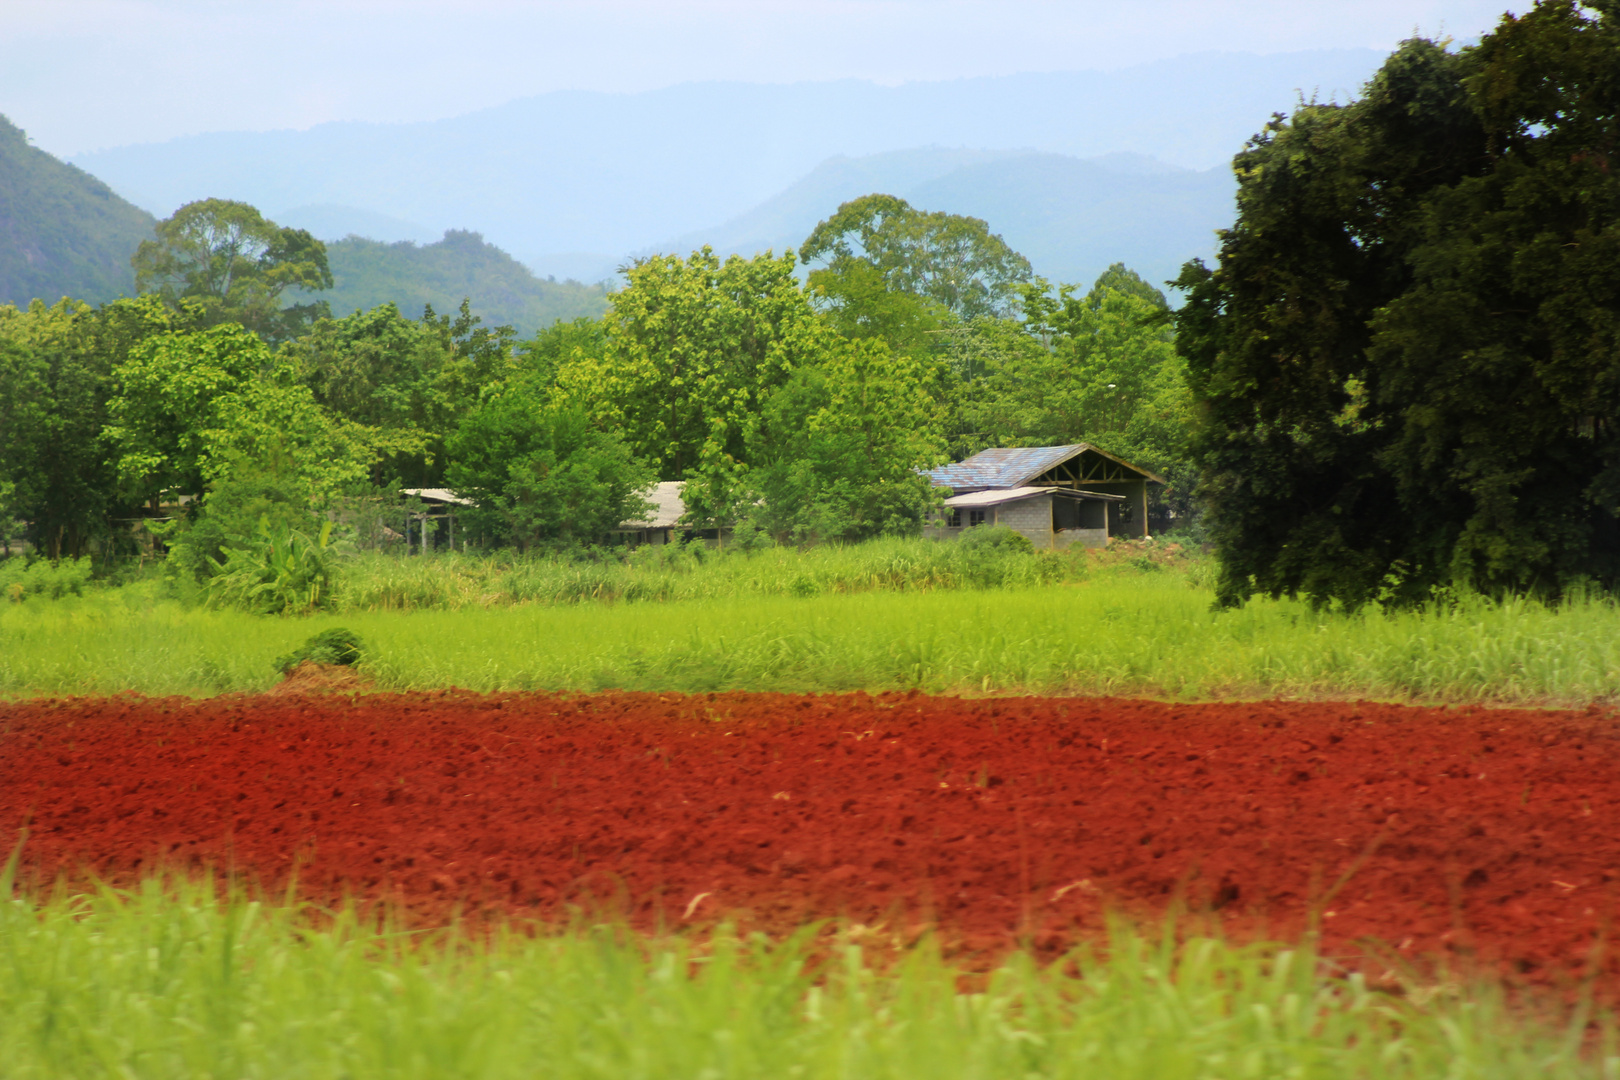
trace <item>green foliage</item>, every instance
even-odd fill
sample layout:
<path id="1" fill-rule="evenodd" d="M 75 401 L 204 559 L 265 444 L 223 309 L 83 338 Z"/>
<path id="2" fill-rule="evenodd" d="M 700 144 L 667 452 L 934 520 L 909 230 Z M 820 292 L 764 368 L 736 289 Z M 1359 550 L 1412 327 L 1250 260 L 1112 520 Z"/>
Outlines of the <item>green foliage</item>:
<path id="1" fill-rule="evenodd" d="M 956 544 L 887 539 L 850 547 L 784 548 L 695 560 L 691 551 L 652 549 L 646 562 L 364 556 L 346 562 L 331 616 L 274 621 L 242 611 L 190 607 L 163 598 L 150 580 L 50 602 L 0 605 L 0 695 L 137 692 L 204 694 L 269 688 L 273 662 L 318 629 L 342 624 L 365 636 L 368 674 L 384 689 L 589 690 L 616 688 L 662 691 L 917 689 L 943 693 L 1129 694 L 1170 699 L 1306 697 L 1573 707 L 1620 702 L 1620 607 L 1605 599 L 1583 598 L 1557 604 L 1472 597 L 1419 610 L 1320 611 L 1300 601 L 1258 599 L 1238 611 L 1213 612 L 1201 562 L 1180 562 L 1144 574 L 1129 563 L 1157 545 L 1121 546 L 1118 560 L 1015 554 L 987 563 L 995 576 L 972 577 L 979 564 Z"/>
<path id="2" fill-rule="evenodd" d="M 612 925 L 550 934 L 515 925 L 477 934 L 383 924 L 348 907 L 318 916 L 292 904 L 266 903 L 212 880 L 148 879 L 133 888 L 13 898 L 9 874 L 0 919 L 0 1050 L 17 1076 L 169 1078 L 270 1076 L 592 1080 L 679 1077 L 749 1080 L 760 1077 L 975 1080 L 990 1077 L 1133 1080 L 1269 1077 L 1508 1080 L 1527 1076 L 1571 1080 L 1604 1077 L 1613 1039 L 1611 1018 L 1577 1009 L 1565 1023 L 1525 1021 L 1487 984 L 1448 984 L 1400 996 L 1372 990 L 1360 973 L 1343 974 L 1306 944 L 1237 946 L 1165 927 L 1150 933 L 1115 924 L 1097 947 L 1048 964 L 1017 952 L 982 976 L 982 990 L 961 992 L 963 973 L 927 941 L 894 960 L 867 956 L 852 926 L 778 942 L 721 929 L 701 942 L 677 934 L 644 939 Z"/>
<path id="3" fill-rule="evenodd" d="M 696 543 L 599 550 L 592 559 L 563 554 L 535 557 L 504 552 L 486 556 L 457 554 L 418 559 L 371 553 L 346 561 L 330 610 L 345 612 L 401 611 L 537 604 L 709 602 L 749 598 L 1019 588 L 1085 580 L 1091 561 L 1083 552 L 1029 554 L 1014 546 L 975 549 L 953 542 L 888 537 L 856 544 L 802 548 L 729 542 L 722 551 Z"/>
<path id="4" fill-rule="evenodd" d="M 800 541 L 854 541 L 882 534 L 915 535 L 939 499 L 921 471 L 944 460 L 934 404 L 927 391 L 924 366 L 908 356 L 893 356 L 882 340 L 858 340 L 833 344 L 816 364 L 802 367 L 768 399 L 748 457 L 752 466 L 749 481 L 763 500 L 753 517 L 770 533 Z"/>
<path id="5" fill-rule="evenodd" d="M 1239 218 L 1224 235 L 1218 269 L 1189 265 L 1180 281 L 1190 300 L 1178 315 L 1179 343 L 1207 420 L 1198 450 L 1209 490 L 1210 528 L 1222 559 L 1221 601 L 1238 604 L 1257 591 L 1359 605 L 1384 597 L 1412 603 L 1456 585 L 1492 592 L 1557 592 L 1584 582 L 1620 583 L 1620 420 L 1614 365 L 1620 344 L 1620 175 L 1611 162 L 1620 94 L 1620 14 L 1610 5 L 1546 0 L 1522 17 L 1509 16 L 1477 45 L 1453 52 L 1423 39 L 1405 42 L 1350 106 L 1307 104 L 1268 125 L 1237 158 Z"/>
<path id="6" fill-rule="evenodd" d="M 167 565 L 183 581 L 205 584 L 227 557 L 228 548 L 249 548 L 257 539 L 262 522 L 276 535 L 317 533 L 323 521 L 311 507 L 309 486 L 299 477 L 296 464 L 284 454 L 266 459 L 238 459 L 228 474 L 215 481 L 202 499 L 199 511 L 175 522 L 162 536 L 168 544 Z"/>
<path id="7" fill-rule="evenodd" d="M 563 366 L 556 383 L 562 396 L 588 410 L 595 422 L 620 429 L 637 457 L 651 463 L 662 480 L 687 480 L 684 497 L 694 525 L 735 519 L 742 496 L 748 448 L 765 397 L 821 354 L 826 336 L 793 275 L 793 253 L 721 260 L 706 248 L 688 258 L 656 255 L 627 268 L 628 287 L 612 295 L 601 357 L 578 355 Z"/>
<path id="8" fill-rule="evenodd" d="M 464 296 L 475 298 L 477 313 L 492 324 L 513 326 L 520 335 L 541 334 L 557 321 L 599 317 L 608 307 L 605 287 L 537 279 L 530 270 L 474 232 L 451 230 L 438 242 L 419 246 L 411 242 L 385 243 L 352 236 L 326 246 L 334 283 L 326 296 L 333 313 L 344 314 L 392 305 L 414 319 L 427 305 L 437 310 L 454 310 Z"/>
<path id="9" fill-rule="evenodd" d="M 988 525 L 968 530 L 955 542 L 964 550 L 978 555 L 985 553 L 1001 554 L 1006 553 L 1032 554 L 1034 549 L 1031 540 L 1009 527 Z"/>
<path id="10" fill-rule="evenodd" d="M 41 552 L 52 558 L 118 550 L 121 531 L 113 519 L 130 515 L 133 509 L 119 490 L 114 456 L 102 438 L 113 386 L 113 371 L 139 343 L 187 324 L 183 315 L 174 315 L 155 300 L 120 300 L 97 311 L 68 299 L 48 308 L 37 300 L 25 310 L 0 305 L 0 433 L 0 487 L 8 492 L 4 512 L 27 522 L 26 537 Z"/>
<path id="11" fill-rule="evenodd" d="M 391 433 L 344 420 L 322 408 L 309 387 L 296 381 L 296 368 L 240 325 L 226 324 L 202 331 L 160 334 L 140 344 L 113 373 L 117 391 L 108 405 L 109 421 L 102 438 L 116 453 L 120 477 L 134 497 L 156 508 L 163 493 L 197 494 L 245 466 L 251 473 L 272 460 L 288 476 L 298 476 L 306 504 L 317 507 L 327 506 L 338 493 L 366 480 L 374 463 L 391 450 L 419 447 L 422 440 L 415 432 Z"/>
<path id="12" fill-rule="evenodd" d="M 801 247 L 800 258 L 807 265 L 819 260 L 826 265 L 810 273 L 811 286 L 837 308 L 854 304 L 860 309 L 843 317 L 877 331 L 897 321 L 915 320 L 920 314 L 909 314 L 882 293 L 903 293 L 929 300 L 957 317 L 1004 316 L 1013 311 L 1017 285 L 1032 277 L 1031 265 L 977 218 L 941 213 L 914 210 L 904 199 L 875 193 L 842 204 L 834 215 L 818 224 Z"/>
<path id="13" fill-rule="evenodd" d="M 517 367 L 525 381 L 535 386 L 550 386 L 555 383 L 559 372 L 565 364 L 579 357 L 601 357 L 607 348 L 606 322 L 600 317 L 582 316 L 567 322 L 559 321 L 539 331 L 530 339 L 520 342 L 517 347 Z"/>
<path id="14" fill-rule="evenodd" d="M 277 659 L 275 665 L 278 672 L 287 673 L 304 663 L 339 666 L 351 666 L 359 663 L 365 653 L 365 646 L 360 636 L 345 628 L 333 627 L 313 635 L 297 649 Z"/>
<path id="15" fill-rule="evenodd" d="M 125 201 L 99 180 L 31 145 L 25 132 L 0 115 L 0 253 L 0 303 L 26 307 L 36 298 L 52 305 L 67 295 L 100 304 L 134 292 L 134 278 L 127 259 L 143 238 L 150 235 L 154 220 L 144 211 Z"/>
<path id="16" fill-rule="evenodd" d="M 0 560 L 0 598 L 16 603 L 28 598 L 57 599 L 70 595 L 81 595 L 92 578 L 93 566 L 90 558 L 64 558 L 56 560 L 12 556 Z"/>
<path id="17" fill-rule="evenodd" d="M 303 615 L 321 608 L 328 600 L 333 574 L 332 522 L 323 522 L 314 538 L 301 531 L 274 527 L 267 516 L 261 518 L 254 540 L 246 545 L 224 547 L 222 560 L 213 560 L 213 572 L 206 582 L 210 604 L 233 607 L 256 614 Z"/>
<path id="18" fill-rule="evenodd" d="M 186 299 L 197 303 L 206 324 L 237 323 L 273 342 L 293 337 L 329 309 L 323 300 L 281 307 L 285 291 L 306 292 L 330 288 L 333 283 L 324 244 L 304 230 L 277 227 L 247 203 L 216 199 L 189 202 L 155 227 L 155 238 L 143 241 L 132 258 L 137 288 L 177 307 Z"/>
<path id="19" fill-rule="evenodd" d="M 479 504 L 465 516 L 469 527 L 483 526 L 493 537 L 525 550 L 539 543 L 571 545 L 595 543 L 624 521 L 641 518 L 650 506 L 641 495 L 655 482 L 651 469 L 636 459 L 618 433 L 597 429 L 578 405 L 545 402 L 520 382 L 497 389 L 464 416 L 448 441 L 448 481 L 455 490 Z"/>
<path id="20" fill-rule="evenodd" d="M 116 390 L 108 406 L 108 424 L 103 437 L 115 449 L 118 473 L 138 502 L 155 502 L 163 491 L 200 492 L 204 487 L 209 446 L 207 432 L 222 430 L 219 408 L 223 399 L 246 390 L 255 377 L 272 368 L 273 355 L 261 339 L 237 324 L 223 324 L 204 331 L 163 333 L 140 343 L 112 373 Z"/>

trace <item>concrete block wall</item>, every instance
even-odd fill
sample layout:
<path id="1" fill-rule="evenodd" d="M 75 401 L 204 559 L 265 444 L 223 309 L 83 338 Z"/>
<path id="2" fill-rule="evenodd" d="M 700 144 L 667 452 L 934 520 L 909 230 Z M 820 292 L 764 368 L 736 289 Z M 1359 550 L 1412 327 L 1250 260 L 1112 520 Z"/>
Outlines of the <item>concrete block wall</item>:
<path id="1" fill-rule="evenodd" d="M 1067 529 L 1056 532 L 1053 539 L 1053 547 L 1061 549 L 1077 545 L 1092 548 L 1105 548 L 1109 540 L 1107 528 L 1097 528 L 1093 529 Z"/>
<path id="2" fill-rule="evenodd" d="M 995 524 L 1006 526 L 1028 538 L 1036 549 L 1049 549 L 1053 543 L 1052 495 L 1043 494 L 996 507 Z"/>

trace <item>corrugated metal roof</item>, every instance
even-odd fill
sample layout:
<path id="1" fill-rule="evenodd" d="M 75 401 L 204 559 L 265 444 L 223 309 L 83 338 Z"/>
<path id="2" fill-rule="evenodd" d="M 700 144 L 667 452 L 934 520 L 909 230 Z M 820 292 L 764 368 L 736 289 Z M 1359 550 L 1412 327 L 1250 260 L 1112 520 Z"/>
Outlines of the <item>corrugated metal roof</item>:
<path id="1" fill-rule="evenodd" d="M 1004 490 L 1023 486 L 1047 471 L 1084 452 L 1089 451 L 1119 463 L 1153 482 L 1165 483 L 1158 475 L 1088 444 L 1081 443 L 1064 446 L 986 449 L 961 462 L 941 466 L 927 472 L 933 484 L 961 491 L 992 489 Z"/>
<path id="2" fill-rule="evenodd" d="M 420 488 L 416 489 L 400 489 L 401 494 L 415 496 L 426 502 L 434 502 L 468 506 L 475 505 L 472 500 L 459 496 L 449 489 L 435 488 Z"/>
<path id="3" fill-rule="evenodd" d="M 1079 501 L 1090 500 L 1116 502 L 1126 501 L 1126 496 L 1049 487 L 1027 486 L 1008 489 L 988 489 L 947 498 L 942 502 L 945 507 L 955 509 L 992 506 L 1022 500 L 1038 495 L 1054 495 Z"/>
<path id="4" fill-rule="evenodd" d="M 628 521 L 621 524 L 622 529 L 666 528 L 675 526 L 686 510 L 681 495 L 684 481 L 658 482 L 645 496 L 654 506 L 646 520 Z"/>
<path id="5" fill-rule="evenodd" d="M 946 498 L 943 503 L 945 507 L 955 509 L 990 506 L 1023 500 L 1038 495 L 1049 495 L 1053 489 L 1041 487 L 1021 487 L 1010 489 L 992 489 Z"/>
<path id="6" fill-rule="evenodd" d="M 955 490 L 992 488 L 1009 489 L 1021 486 L 1031 479 L 1089 448 L 1088 443 L 1053 447 L 1005 448 L 986 449 L 961 462 L 937 467 L 928 473 L 934 485 L 949 487 Z"/>

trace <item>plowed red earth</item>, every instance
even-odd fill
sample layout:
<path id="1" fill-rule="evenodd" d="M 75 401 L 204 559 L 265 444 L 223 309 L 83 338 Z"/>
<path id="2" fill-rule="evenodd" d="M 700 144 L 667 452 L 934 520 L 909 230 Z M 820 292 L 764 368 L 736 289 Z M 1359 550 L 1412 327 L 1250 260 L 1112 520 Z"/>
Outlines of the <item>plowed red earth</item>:
<path id="1" fill-rule="evenodd" d="M 991 951 L 1022 940 L 1048 951 L 1099 929 L 1108 907 L 1153 913 L 1179 898 L 1238 934 L 1294 935 L 1317 909 L 1329 951 L 1376 961 L 1447 953 L 1550 984 L 1578 978 L 1611 916 L 1620 872 L 1620 743 L 1613 714 L 1419 709 L 1360 703 L 1182 705 L 1106 699 L 951 700 L 918 696 L 640 695 L 490 697 L 454 693 L 418 696 L 30 701 L 0 705 L 0 826 L 28 830 L 22 864 L 35 877 L 92 873 L 119 880 L 161 865 L 233 867 L 275 887 L 294 869 L 307 896 L 388 897 L 431 919 L 457 908 L 554 917 L 605 902 L 643 926 L 730 916 L 775 930 L 814 916 L 842 916 L 906 933 L 931 924 L 958 950 Z M 1615 961 L 1600 960 L 1605 983 L 1615 983 Z"/>

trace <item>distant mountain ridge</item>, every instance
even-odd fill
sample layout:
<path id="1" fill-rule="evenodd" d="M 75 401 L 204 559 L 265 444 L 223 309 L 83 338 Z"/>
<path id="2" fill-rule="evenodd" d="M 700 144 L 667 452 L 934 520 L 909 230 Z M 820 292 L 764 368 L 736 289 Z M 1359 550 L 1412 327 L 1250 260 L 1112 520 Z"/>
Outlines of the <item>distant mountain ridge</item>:
<path id="1" fill-rule="evenodd" d="M 1213 256 L 1216 230 L 1232 221 L 1235 181 L 1228 169 L 1188 170 L 1125 152 L 1084 160 L 1057 154 L 967 151 L 926 148 L 858 158 L 832 158 L 779 194 L 723 224 L 685 234 L 650 249 L 684 252 L 706 245 L 723 254 L 795 249 L 840 203 L 875 191 L 900 196 L 919 208 L 981 217 L 1042 274 L 1053 280 L 1088 284 L 1112 262 L 1123 261 L 1156 284 L 1174 277 L 1188 258 Z"/>
<path id="2" fill-rule="evenodd" d="M 134 278 L 130 259 L 139 242 L 152 234 L 153 217 L 123 199 L 97 178 L 30 145 L 24 131 L 0 115 L 0 302 L 24 306 L 37 297 L 51 304 L 65 296 L 99 303 L 134 293 Z"/>
<path id="3" fill-rule="evenodd" d="M 487 326 L 511 325 L 525 338 L 561 319 L 600 315 L 607 309 L 606 290 L 599 285 L 539 280 L 527 268 L 474 232 L 449 231 L 436 243 L 419 246 L 409 241 L 386 243 L 352 236 L 326 245 L 335 288 L 313 295 L 328 302 L 335 318 L 394 302 L 406 317 L 419 318 L 426 303 L 440 314 L 453 314 L 465 297 Z"/>
<path id="4" fill-rule="evenodd" d="M 1384 57 L 1377 50 L 1332 50 L 1264 56 L 1212 53 L 1115 70 L 1016 75 L 886 87 L 855 81 L 769 85 L 730 83 L 688 84 L 635 95 L 569 91 L 534 97 L 446 120 L 408 124 L 334 123 L 302 131 L 212 134 L 96 152 L 73 159 L 140 205 L 164 215 L 188 200 L 210 196 L 240 199 L 268 209 L 322 206 L 348 207 L 437 230 L 474 229 L 545 275 L 559 253 L 599 253 L 608 264 L 659 242 L 724 222 L 778 195 L 836 154 L 857 158 L 922 146 L 1054 154 L 1083 159 L 1124 150 L 1195 170 L 1222 166 L 1275 111 L 1291 109 L 1299 95 L 1355 93 Z"/>
<path id="5" fill-rule="evenodd" d="M 122 199 L 95 177 L 28 144 L 25 132 L 0 116 L 0 302 L 25 306 L 36 297 L 52 304 L 64 296 L 97 304 L 135 293 L 131 256 L 141 242 L 154 236 L 155 218 Z M 525 337 L 559 319 L 601 314 L 607 308 L 605 289 L 598 285 L 541 280 L 516 260 L 475 233 L 446 232 L 440 240 L 419 246 L 409 241 L 386 243 L 351 236 L 326 245 L 335 288 L 299 297 L 326 300 L 338 318 L 392 301 L 409 317 L 419 317 L 427 303 L 442 313 L 453 313 L 466 297 L 487 325 L 512 325 Z M 343 209 L 315 206 L 288 215 L 277 224 L 323 228 L 356 220 Z"/>

